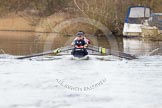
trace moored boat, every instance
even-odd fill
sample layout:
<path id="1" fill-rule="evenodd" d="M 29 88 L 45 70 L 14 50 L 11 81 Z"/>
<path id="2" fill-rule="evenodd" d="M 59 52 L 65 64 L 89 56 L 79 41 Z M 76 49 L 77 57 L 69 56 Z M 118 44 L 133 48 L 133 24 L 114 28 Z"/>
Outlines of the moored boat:
<path id="1" fill-rule="evenodd" d="M 150 18 L 147 20 L 148 24 L 143 24 L 141 27 L 142 33 L 142 37 L 147 38 L 151 38 L 153 40 L 162 40 L 162 13 L 152 13 Z"/>
<path id="2" fill-rule="evenodd" d="M 144 6 L 131 6 L 133 7 L 129 7 L 125 21 L 123 31 L 123 36 L 128 37 L 140 37 L 149 39 L 154 40 L 162 40 L 162 13 L 153 13 L 151 10 L 151 8 Z"/>
<path id="3" fill-rule="evenodd" d="M 130 7 L 129 7 L 125 20 L 123 32 L 123 35 L 129 37 L 142 36 L 142 31 L 141 27 L 145 21 L 149 19 L 151 15 L 151 9 L 149 7 L 141 6 L 132 6 Z"/>

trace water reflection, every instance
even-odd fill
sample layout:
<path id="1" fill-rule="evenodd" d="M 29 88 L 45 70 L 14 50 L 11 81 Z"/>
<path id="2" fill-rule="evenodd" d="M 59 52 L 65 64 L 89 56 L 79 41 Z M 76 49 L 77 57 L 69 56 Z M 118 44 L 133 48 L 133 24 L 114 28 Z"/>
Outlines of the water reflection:
<path id="1" fill-rule="evenodd" d="M 52 49 L 60 47 L 65 44 L 69 37 L 68 37 L 61 35 L 57 35 L 59 36 L 53 39 L 53 40 L 48 37 L 50 37 L 54 36 L 53 33 L 45 33 L 27 32 L 11 32 L 13 31 L 8 32 L 4 31 L 0 31 L 0 53 L 4 53 L 16 55 L 24 55 L 29 54 L 36 53 L 44 51 L 44 47 L 46 43 L 47 47 L 49 43 L 50 48 Z"/>
<path id="2" fill-rule="evenodd" d="M 131 53 L 137 55 L 156 55 L 160 54 L 161 56 L 162 50 L 162 41 L 154 41 L 141 39 L 137 38 L 139 39 L 135 38 L 137 39 L 123 39 L 124 51 L 124 52 Z"/>
<path id="3" fill-rule="evenodd" d="M 66 36 L 62 34 L 56 33 L 49 33 L 31 32 L 25 32 L 21 31 L 17 32 L 13 31 L 0 31 L 0 53 L 5 53 L 15 55 L 24 55 L 29 54 L 36 53 L 40 52 L 54 49 L 60 47 L 70 45 L 73 40 L 76 37 L 74 36 Z M 91 41 L 91 44 L 98 46 L 115 49 L 115 46 L 118 50 L 122 51 L 123 49 L 123 42 L 122 38 L 115 38 L 117 37 L 109 38 L 108 39 L 104 36 L 97 36 L 87 35 L 87 39 L 88 37 Z M 113 46 L 112 43 L 115 43 Z"/>
<path id="4" fill-rule="evenodd" d="M 20 32 L 6 31 L 0 31 L 0 52 L 1 54 L 4 53 L 15 55 L 24 55 L 41 52 L 47 50 L 53 49 L 64 46 L 69 45 L 71 43 L 75 36 L 65 36 L 62 34 L 50 33 L 46 33 L 28 32 L 24 32 L 18 31 Z M 112 47 L 116 47 L 116 46 L 111 45 L 109 44 L 116 43 L 117 43 L 117 50 L 122 51 L 133 54 L 138 55 L 147 55 L 157 48 L 161 48 L 161 49 L 158 49 L 158 54 L 162 50 L 161 45 L 162 47 L 162 42 L 160 41 L 153 41 L 138 39 L 124 39 L 121 37 L 113 37 L 112 39 L 108 40 L 107 39 L 105 36 L 87 36 L 87 38 L 91 39 L 93 45 L 100 46 L 113 49 L 116 49 Z M 44 47 L 48 47 L 48 49 L 46 48 Z"/>

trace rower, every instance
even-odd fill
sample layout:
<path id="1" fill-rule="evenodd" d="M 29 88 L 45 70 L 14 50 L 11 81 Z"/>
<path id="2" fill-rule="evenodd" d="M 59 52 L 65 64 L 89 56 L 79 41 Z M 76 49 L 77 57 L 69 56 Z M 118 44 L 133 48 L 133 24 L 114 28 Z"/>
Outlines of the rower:
<path id="1" fill-rule="evenodd" d="M 77 36 L 74 40 L 73 39 L 72 46 L 75 44 L 75 40 L 78 40 L 78 36 L 80 36 L 81 36 L 84 41 L 85 41 L 87 45 L 90 44 L 90 40 L 86 38 L 85 33 L 82 31 L 80 31 L 76 34 Z"/>
<path id="2" fill-rule="evenodd" d="M 82 32 L 78 32 L 77 35 L 76 40 L 75 38 L 72 44 L 74 47 L 74 48 L 71 53 L 71 54 L 75 56 L 80 56 L 78 57 L 83 56 L 84 56 L 88 54 L 87 49 L 86 51 L 87 45 L 87 44 L 85 40 L 84 41 L 84 36 Z"/>

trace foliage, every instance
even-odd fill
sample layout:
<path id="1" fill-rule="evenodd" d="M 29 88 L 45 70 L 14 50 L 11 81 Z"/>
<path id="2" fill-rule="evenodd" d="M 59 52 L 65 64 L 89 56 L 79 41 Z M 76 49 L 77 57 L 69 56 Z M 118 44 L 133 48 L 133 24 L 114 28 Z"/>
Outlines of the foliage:
<path id="1" fill-rule="evenodd" d="M 154 11 L 158 12 L 162 12 L 161 6 L 162 4 L 162 0 L 0 0 L 0 16 L 4 16 L 10 13 L 16 13 L 20 11 L 22 12 L 25 11 L 31 11 L 36 13 L 35 15 L 39 16 L 40 17 L 46 17 L 51 15 L 55 13 L 55 12 L 66 11 L 67 11 L 67 8 L 71 8 L 73 9 L 72 14 L 74 14 L 78 13 L 78 15 L 79 15 L 91 18 L 101 22 L 102 23 L 108 27 L 109 27 L 110 30 L 114 32 L 121 32 L 122 30 L 124 20 L 126 12 L 129 6 L 136 5 L 142 5 L 151 7 Z"/>

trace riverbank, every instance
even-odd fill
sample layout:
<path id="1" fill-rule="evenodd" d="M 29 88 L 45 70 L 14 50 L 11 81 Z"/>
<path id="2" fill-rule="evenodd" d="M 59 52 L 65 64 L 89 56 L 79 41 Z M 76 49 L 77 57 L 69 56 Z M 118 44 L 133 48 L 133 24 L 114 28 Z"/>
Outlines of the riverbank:
<path id="1" fill-rule="evenodd" d="M 52 27 L 64 20 L 67 19 L 67 13 L 57 13 L 48 17 L 44 18 L 44 17 L 28 15 L 28 14 L 20 12 L 21 13 L 13 14 L 9 14 L 8 16 L 2 17 L 0 19 L 0 31 L 34 31 L 47 32 L 51 32 Z"/>

